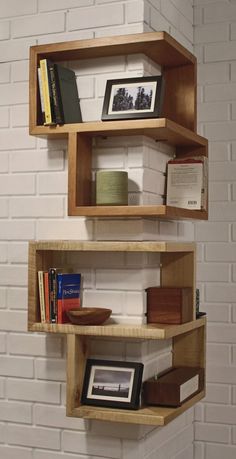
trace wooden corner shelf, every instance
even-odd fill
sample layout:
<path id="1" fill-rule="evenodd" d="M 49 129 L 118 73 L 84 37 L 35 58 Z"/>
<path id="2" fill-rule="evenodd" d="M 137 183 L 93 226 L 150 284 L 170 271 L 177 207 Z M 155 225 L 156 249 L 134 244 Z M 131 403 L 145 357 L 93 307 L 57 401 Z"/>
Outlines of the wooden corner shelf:
<path id="1" fill-rule="evenodd" d="M 195 301 L 195 267 L 196 261 L 195 244 L 190 242 L 183 243 L 164 241 L 123 241 L 119 242 L 99 241 L 56 241 L 37 241 L 29 243 L 28 316 L 28 330 L 32 332 L 61 333 L 67 335 L 67 415 L 87 419 L 92 419 L 158 426 L 166 424 L 204 397 L 204 390 L 197 394 L 177 408 L 170 408 L 154 406 L 143 406 L 138 410 L 125 410 L 86 406 L 80 404 L 80 400 L 86 362 L 89 355 L 89 341 L 93 338 L 148 340 L 172 340 L 172 360 L 173 366 L 191 366 L 205 368 L 205 341 L 206 317 L 202 317 L 196 320 Z M 192 321 L 178 325 L 157 324 L 135 325 L 127 325 L 109 322 L 98 326 L 80 326 L 69 324 L 48 324 L 40 323 L 40 310 L 38 298 L 37 270 L 46 270 L 56 262 L 60 260 L 65 263 L 67 269 L 70 257 L 75 255 L 78 262 L 81 254 L 90 252 L 97 253 L 137 252 L 160 253 L 160 276 L 161 286 L 176 287 L 184 286 L 192 288 L 193 294 L 191 302 L 192 312 Z"/>
<path id="2" fill-rule="evenodd" d="M 30 47 L 30 115 L 29 130 L 31 135 L 51 136 L 53 138 L 68 137 L 68 215 L 73 216 L 102 217 L 158 217 L 164 219 L 197 219 L 206 220 L 208 216 L 208 210 L 189 210 L 162 205 L 98 206 L 94 205 L 92 195 L 92 138 L 97 137 L 144 135 L 158 141 L 165 142 L 176 147 L 176 157 L 197 156 L 207 156 L 207 140 L 196 134 L 196 58 L 166 32 L 151 32 L 85 40 L 81 40 Z M 145 55 L 160 66 L 165 82 L 165 90 L 162 114 L 163 118 L 157 119 L 151 119 L 88 122 L 53 126 L 43 126 L 40 111 L 37 77 L 37 69 L 40 59 L 46 58 L 56 62 L 100 58 L 123 55 L 138 54 Z"/>

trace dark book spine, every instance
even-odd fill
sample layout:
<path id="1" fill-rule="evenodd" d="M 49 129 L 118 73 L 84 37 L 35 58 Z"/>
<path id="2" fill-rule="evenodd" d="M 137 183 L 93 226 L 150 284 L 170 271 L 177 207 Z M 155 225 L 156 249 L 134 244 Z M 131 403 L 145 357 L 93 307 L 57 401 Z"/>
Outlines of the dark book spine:
<path id="1" fill-rule="evenodd" d="M 51 63 L 49 66 L 49 70 L 51 86 L 52 98 L 54 117 L 55 123 L 59 124 L 63 124 L 63 118 L 60 105 L 60 99 L 59 101 L 60 96 L 59 89 L 57 82 L 55 71 L 55 66 L 56 64 Z"/>
<path id="2" fill-rule="evenodd" d="M 64 124 L 65 122 L 65 120 L 63 106 L 61 92 L 60 82 L 59 75 L 58 64 L 54 64 L 54 77 L 57 94 L 57 98 L 58 108 L 60 115 L 60 124 Z"/>
<path id="3" fill-rule="evenodd" d="M 55 124 L 56 122 L 55 112 L 53 96 L 53 91 L 51 75 L 50 68 L 52 65 L 52 63 L 50 61 L 46 60 L 47 61 L 47 65 L 48 83 L 48 88 L 49 92 L 50 104 L 51 110 L 52 124 Z"/>
<path id="4" fill-rule="evenodd" d="M 52 323 L 57 323 L 57 275 L 56 268 L 50 268 L 49 271 L 49 302 L 50 322 Z"/>

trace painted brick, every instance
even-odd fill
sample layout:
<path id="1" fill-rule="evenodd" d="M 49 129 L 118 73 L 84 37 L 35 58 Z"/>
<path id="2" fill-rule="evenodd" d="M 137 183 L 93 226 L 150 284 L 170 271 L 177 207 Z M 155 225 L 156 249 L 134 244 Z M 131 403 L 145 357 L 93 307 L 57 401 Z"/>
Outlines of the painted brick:
<path id="1" fill-rule="evenodd" d="M 236 5 L 229 3 L 231 4 L 229 4 L 225 2 L 218 2 L 218 3 L 211 5 L 206 5 L 204 9 L 204 21 L 207 23 L 228 22 L 236 19 Z"/>
<path id="2" fill-rule="evenodd" d="M 26 151 L 24 150 L 11 153 L 10 157 L 10 161 L 11 167 L 12 172 L 31 172 L 38 171 L 36 172 L 45 171 L 62 170 L 64 166 L 64 152 L 61 150 L 55 151 L 50 155 L 48 150 L 32 150 Z"/>
<path id="3" fill-rule="evenodd" d="M 12 332 L 8 337 L 8 350 L 10 354 L 21 355 L 43 356 L 52 357 L 61 357 L 62 351 L 62 345 L 61 338 L 56 336 L 55 337 L 39 336 L 34 334 L 30 335 L 30 334 L 25 335 L 21 334 L 15 334 Z"/>
<path id="4" fill-rule="evenodd" d="M 217 425 L 201 423 L 196 423 L 195 426 L 195 439 L 199 441 L 215 442 L 220 443 L 229 443 L 230 439 L 230 428 L 227 426 L 221 425 Z"/>
<path id="5" fill-rule="evenodd" d="M 33 359 L 17 357 L 18 358 L 6 356 L 0 356 L 0 376 L 17 377 L 32 378 L 33 376 L 34 371 L 33 366 Z"/>
<path id="6" fill-rule="evenodd" d="M 206 301 L 213 302 L 226 301 L 231 302 L 235 300 L 236 286 L 233 285 L 235 284 L 231 284 L 221 283 L 220 285 L 218 284 L 210 284 L 206 286 Z"/>
<path id="7" fill-rule="evenodd" d="M 13 425 L 8 424 L 7 439 L 9 444 L 13 444 L 32 447 L 36 447 L 47 448 L 56 450 L 60 450 L 60 432 L 55 429 L 46 429 L 33 426 L 21 426 Z"/>
<path id="8" fill-rule="evenodd" d="M 230 69 L 231 67 L 231 79 L 232 81 L 236 81 L 236 64 L 235 62 L 231 62 Z"/>
<path id="9" fill-rule="evenodd" d="M 84 306 L 95 307 L 103 307 L 112 309 L 112 314 L 117 314 L 122 313 L 122 306 L 124 302 L 125 297 L 124 292 L 113 291 L 109 291 L 103 290 L 105 291 L 89 290 L 84 290 L 83 295 L 83 304 Z"/>
<path id="10" fill-rule="evenodd" d="M 19 266 L 9 265 L 4 267 L 0 266 L 0 285 L 11 285 L 15 286 L 20 285 L 18 286 L 23 286 L 27 285 L 27 268 L 23 266 Z"/>
<path id="11" fill-rule="evenodd" d="M 95 31 L 95 38 L 100 37 L 114 36 L 121 35 L 125 35 L 130 33 L 134 34 L 136 33 L 140 33 L 144 32 L 144 30 L 143 23 L 135 23 L 133 24 L 125 25 L 121 26 L 117 26 L 114 28 L 100 28 Z"/>
<path id="12" fill-rule="evenodd" d="M 6 352 L 6 334 L 4 333 L 0 333 L 0 353 L 2 353 Z"/>
<path id="13" fill-rule="evenodd" d="M 0 288 L 0 307 L 1 309 L 6 308 L 6 294 L 7 290 L 4 288 Z"/>
<path id="14" fill-rule="evenodd" d="M 8 127 L 9 127 L 9 108 L 5 107 L 0 107 L 0 126 L 1 128 Z"/>
<path id="15" fill-rule="evenodd" d="M 0 378 L 0 398 L 4 398 L 5 392 L 5 380 L 4 378 Z"/>
<path id="16" fill-rule="evenodd" d="M 34 453 L 34 459 L 75 459 L 75 455 L 71 454 L 67 454 L 63 452 L 56 452 L 50 451 L 36 450 L 35 448 Z M 93 459 L 101 459 L 101 457 L 99 456 L 93 456 Z M 14 457 L 13 459 L 15 459 Z M 22 459 L 24 459 L 23 457 Z"/>
<path id="17" fill-rule="evenodd" d="M 150 13 L 150 25 L 153 30 L 162 30 L 168 32 L 170 31 L 170 26 L 167 19 L 163 17 L 161 13 L 155 9 L 153 8 L 151 8 Z"/>
<path id="18" fill-rule="evenodd" d="M 17 221 L 17 225 L 14 224 L 10 221 L 3 221 L 1 222 L 0 231 L 0 241 L 1 239 L 8 240 L 12 240 L 16 239 L 21 240 L 26 240 L 33 239 L 35 238 L 34 223 L 35 222 L 27 221 Z"/>
<path id="19" fill-rule="evenodd" d="M 198 104 L 198 120 L 199 122 L 210 121 L 218 121 L 230 119 L 229 118 L 230 113 L 229 108 L 229 104 L 225 103 L 219 103 L 216 102 L 212 103 L 208 103 Z"/>
<path id="20" fill-rule="evenodd" d="M 211 202 L 218 201 L 216 202 L 223 201 L 229 201 L 231 192 L 230 184 L 226 182 L 210 182 L 209 187 L 209 199 Z"/>
<path id="21" fill-rule="evenodd" d="M 156 271 L 151 269 L 125 269 L 121 270 L 115 269 L 106 270 L 102 269 L 96 272 L 96 287 L 99 289 L 112 289 L 135 290 L 141 290 L 151 285 L 155 285 L 158 280 Z"/>
<path id="22" fill-rule="evenodd" d="M 10 399 L 47 403 L 52 404 L 56 404 L 60 403 L 60 384 L 48 381 L 39 381 L 35 380 L 32 384 L 32 381 L 22 380 L 14 378 L 15 379 L 8 378 L 6 385 L 6 389 L 7 397 Z"/>
<path id="23" fill-rule="evenodd" d="M 231 202 L 227 203 L 228 202 L 221 202 L 223 203 L 217 202 L 219 203 L 212 203 L 209 214 L 210 214 L 210 219 L 213 221 L 226 221 L 230 222 L 231 221 L 235 221 L 234 217 L 236 209 L 235 202 Z"/>
<path id="24" fill-rule="evenodd" d="M 12 62 L 11 67 L 11 77 L 13 82 L 28 81 L 29 79 L 29 61 L 27 60 L 21 60 L 23 61 L 16 62 Z"/>
<path id="25" fill-rule="evenodd" d="M 39 11 L 43 11 L 41 12 L 56 10 L 64 9 L 66 10 L 70 8 L 76 8 L 80 7 L 93 5 L 94 1 L 92 0 L 51 0 L 50 3 L 46 0 L 39 0 Z"/>
<path id="26" fill-rule="evenodd" d="M 216 102 L 217 101 L 231 101 L 235 99 L 236 84 L 234 83 L 226 83 L 224 84 L 214 84 L 210 85 L 205 88 L 205 101 L 209 102 L 210 101 Z M 216 140 L 218 139 L 213 139 Z"/>
<path id="27" fill-rule="evenodd" d="M 10 64 L 8 63 L 0 63 L 0 83 L 9 83 L 10 79 Z"/>
<path id="28" fill-rule="evenodd" d="M 228 223 L 220 223 L 218 222 L 216 226 L 215 223 L 209 222 L 200 222 L 195 224 L 195 235 L 196 241 L 205 241 L 214 242 L 212 241 L 221 242 L 227 242 L 229 239 L 229 232 Z"/>
<path id="29" fill-rule="evenodd" d="M 186 17 L 189 21 L 193 23 L 193 4 L 192 0 L 172 0 L 172 2 L 177 9 L 178 9 L 180 13 Z M 155 0 L 154 0 L 153 4 L 155 5 Z"/>
<path id="30" fill-rule="evenodd" d="M 11 263 L 27 263 L 28 261 L 28 244 L 24 243 L 10 243 L 8 247 L 8 261 Z"/>
<path id="31" fill-rule="evenodd" d="M 209 342 L 228 343 L 234 343 L 235 341 L 235 335 L 236 325 L 234 324 L 209 324 L 208 335 L 208 340 Z"/>
<path id="32" fill-rule="evenodd" d="M 211 422 L 225 424 L 235 424 L 236 408 L 236 407 L 231 406 L 213 405 L 210 405 L 210 404 L 206 406 L 206 420 L 207 422 Z"/>
<path id="33" fill-rule="evenodd" d="M 216 366 L 209 366 L 207 370 L 207 381 L 212 382 L 227 384 L 236 384 L 236 380 L 235 367 L 231 366 L 222 366 L 218 365 Z M 227 417 L 227 408 L 228 410 L 228 416 L 230 417 L 234 415 L 234 423 L 235 421 L 235 410 L 233 414 L 228 405 L 225 409 L 225 416 L 223 415 L 221 421 L 223 424 L 226 423 L 224 418 Z M 217 422 L 217 418 L 216 418 L 214 422 Z"/>
<path id="34" fill-rule="evenodd" d="M 14 127 L 23 127 L 28 126 L 28 123 L 29 109 L 28 105 L 21 105 L 17 106 L 11 107 L 11 125 Z"/>
<path id="35" fill-rule="evenodd" d="M 161 0 L 160 6 L 161 8 L 161 14 L 172 24 L 178 29 L 179 25 L 179 20 L 180 14 L 178 11 L 169 0 Z"/>
<path id="36" fill-rule="evenodd" d="M 8 203 L 8 199 L 0 198 L 0 218 L 8 217 L 8 209 L 9 205 Z"/>
<path id="37" fill-rule="evenodd" d="M 225 43 L 209 44 L 205 46 L 205 61 L 208 62 L 219 62 L 226 61 L 235 60 L 236 57 L 235 42 L 229 42 Z M 236 7 L 235 10 L 236 12 Z"/>
<path id="38" fill-rule="evenodd" d="M 0 456 L 5 459 L 32 459 L 32 451 L 31 449 L 18 447 L 6 445 L 0 445 Z"/>
<path id="39" fill-rule="evenodd" d="M 17 197 L 12 199 L 10 203 L 10 215 L 13 217 L 62 217 L 64 214 L 64 203 L 62 198 L 58 197 L 36 197 L 27 197 L 23 198 Z"/>
<path id="40" fill-rule="evenodd" d="M 95 236 L 97 240 L 146 240 L 155 240 L 157 237 L 157 226 L 155 221 L 144 221 L 140 219 L 130 221 L 128 227 L 125 220 L 114 221 L 110 220 L 103 220 L 99 219 L 101 220 L 95 222 Z"/>
<path id="41" fill-rule="evenodd" d="M 205 459 L 204 456 L 204 444 L 203 442 L 199 442 L 195 441 L 194 444 L 194 458 L 197 459 Z"/>
<path id="42" fill-rule="evenodd" d="M 24 403 L 20 402 L 12 402 L 8 400 L 4 401 L 0 401 L 0 420 L 3 421 L 8 421 L 17 423 L 21 423 L 30 424 L 32 421 L 31 409 L 31 405 L 29 404 Z"/>
<path id="43" fill-rule="evenodd" d="M 224 344 L 208 343 L 207 350 L 207 361 L 209 365 L 213 364 L 217 365 L 221 364 L 221 365 L 225 364 L 229 364 L 231 359 L 231 346 Z"/>
<path id="44" fill-rule="evenodd" d="M 190 42 L 188 48 L 187 46 L 188 50 L 190 45 L 191 48 L 191 44 L 193 43 L 193 33 L 194 33 L 193 29 L 193 25 L 192 20 L 187 19 L 184 15 L 181 14 L 179 17 L 179 33 L 182 33 L 189 41 Z"/>
<path id="45" fill-rule="evenodd" d="M 236 386 L 233 386 L 232 390 L 233 388 L 232 401 L 235 406 L 236 402 Z"/>
<path id="46" fill-rule="evenodd" d="M 93 221 L 87 221 L 83 219 L 78 219 L 62 220 L 54 219 L 50 221 L 38 221 L 36 231 L 38 239 L 67 239 L 69 233 L 71 239 L 91 240 L 93 233 Z"/>
<path id="47" fill-rule="evenodd" d="M 206 394 L 205 401 L 209 403 L 215 403 L 219 404 L 220 403 L 225 404 L 229 404 L 230 402 L 231 397 L 231 393 L 229 385 L 225 384 L 225 385 L 222 384 L 208 383 L 206 389 Z"/>
<path id="48" fill-rule="evenodd" d="M 7 150 L 26 149 L 34 148 L 36 145 L 36 140 L 33 136 L 29 136 L 28 131 L 27 129 L 26 129 L 21 128 L 17 129 L 17 134 L 16 136 L 15 130 L 11 129 L 7 130 L 1 130 L 0 133 L 0 150 L 7 151 Z M 22 162 L 22 157 L 21 160 Z"/>
<path id="49" fill-rule="evenodd" d="M 66 412 L 65 407 L 38 405 L 36 404 L 34 408 L 34 420 L 36 425 L 37 425 L 62 428 L 80 430 L 86 430 L 88 422 L 87 420 L 66 417 Z"/>
<path id="50" fill-rule="evenodd" d="M 3 331 L 20 331 L 18 332 L 26 331 L 26 314 L 22 312 L 17 312 L 2 310 L 4 311 L 0 311 L 0 315 L 1 319 L 0 328 Z"/>
<path id="51" fill-rule="evenodd" d="M 16 175 L 6 175 L 1 177 L 0 186 L 0 195 L 18 195 L 16 194 L 23 195 L 34 194 L 35 192 L 35 176 L 31 175 L 26 175 L 18 174 Z"/>
<path id="52" fill-rule="evenodd" d="M 141 1 L 137 0 L 130 2 L 126 4 L 126 20 L 128 23 L 143 22 L 143 21 L 148 22 L 149 18 L 149 11 L 148 4 L 142 0 Z"/>
<path id="53" fill-rule="evenodd" d="M 6 3 L 3 4 L 1 10 L 0 14 L 0 18 L 15 16 L 22 15 L 33 14 L 37 12 L 37 1 L 35 0 L 25 0 L 23 5 L 21 2 L 17 2 L 16 0 L 11 0 Z"/>
<path id="54" fill-rule="evenodd" d="M 0 246 L 0 263 L 6 263 L 7 261 L 7 246 L 3 243 L 1 243 Z"/>
<path id="55" fill-rule="evenodd" d="M 226 303 L 222 303 L 222 301 L 220 304 L 214 303 L 208 303 L 204 302 L 204 310 L 207 314 L 207 315 L 209 322 L 230 322 L 231 317 L 230 312 L 230 305 Z"/>
<path id="56" fill-rule="evenodd" d="M 12 20 L 12 38 L 19 38 L 23 37 L 54 33 L 57 32 L 63 32 L 65 27 L 65 18 L 63 12 L 59 13 L 55 12 L 51 14 L 44 14 L 40 15 L 21 18 Z"/>
<path id="57" fill-rule="evenodd" d="M 83 29 L 94 27 L 101 27 L 115 25 L 123 24 L 124 20 L 123 13 L 123 8 L 121 4 L 111 5 L 89 8 L 81 8 L 68 13 L 67 22 L 67 26 L 68 30 L 72 30 Z"/>
<path id="58" fill-rule="evenodd" d="M 36 43 L 35 39 L 30 38 L 32 39 L 25 39 L 14 41 L 9 42 L 7 47 L 4 42 L 0 42 L 0 50 L 1 60 L 2 62 L 17 61 L 23 59 L 28 59 L 29 49 L 29 47 L 35 45 Z"/>
<path id="59" fill-rule="evenodd" d="M 8 159 L 9 157 L 7 153 L 0 153 L 0 173 L 3 173 L 8 172 Z"/>
<path id="60" fill-rule="evenodd" d="M 28 291 L 27 293 L 27 288 L 8 288 L 7 291 L 7 305 L 9 309 L 27 309 L 27 297 Z"/>
<path id="61" fill-rule="evenodd" d="M 111 148 L 94 148 L 93 153 L 92 163 L 92 167 L 97 169 L 102 168 L 107 169 L 111 168 L 112 169 L 120 168 L 123 169 L 125 164 L 125 161 L 126 151 L 124 147 L 115 147 Z"/>
<path id="62" fill-rule="evenodd" d="M 38 190 L 39 194 L 66 194 L 67 192 L 67 184 L 68 180 L 67 175 L 65 172 L 57 172 L 56 174 L 52 173 L 48 172 L 50 173 L 40 174 L 38 176 Z"/>
<path id="63" fill-rule="evenodd" d="M 35 367 L 36 377 L 39 379 L 43 379 L 59 381 L 65 381 L 66 377 L 66 364 L 65 360 L 60 359 L 40 359 L 39 357 L 35 363 Z"/>
<path id="64" fill-rule="evenodd" d="M 0 23 L 0 40 L 5 40 L 10 38 L 10 23 L 9 21 L 5 21 Z"/>
<path id="65" fill-rule="evenodd" d="M 95 455 L 99 450 L 99 454 L 105 457 L 109 457 L 113 459 L 120 459 L 120 440 L 112 438 L 105 436 L 99 436 L 91 435 L 79 432 L 64 431 L 62 434 L 62 447 L 65 452 L 71 452 L 88 455 Z"/>
<path id="66" fill-rule="evenodd" d="M 83 121 L 87 122 L 88 121 L 96 121 L 101 119 L 103 100 L 101 99 L 82 99 L 80 103 Z"/>
<path id="67" fill-rule="evenodd" d="M 217 24 L 213 23 L 215 24 L 206 24 L 202 26 L 198 26 L 195 30 L 195 43 L 203 43 L 203 44 L 212 42 L 213 43 L 224 41 L 227 41 L 229 38 L 229 28 L 228 24 Z"/>
<path id="68" fill-rule="evenodd" d="M 216 142 L 212 141 L 214 142 L 210 142 L 209 149 L 209 156 L 210 162 L 215 162 L 229 161 L 231 157 L 230 154 L 231 153 L 230 148 L 230 144 L 227 142 Z"/>
<path id="69" fill-rule="evenodd" d="M 205 84 L 224 83 L 229 81 L 229 63 L 220 62 L 218 63 L 210 63 L 198 64 L 197 68 L 198 78 L 198 84 Z"/>
<path id="70" fill-rule="evenodd" d="M 197 265 L 198 281 L 201 282 L 229 282 L 230 280 L 230 269 L 229 264 L 218 263 L 198 263 Z"/>

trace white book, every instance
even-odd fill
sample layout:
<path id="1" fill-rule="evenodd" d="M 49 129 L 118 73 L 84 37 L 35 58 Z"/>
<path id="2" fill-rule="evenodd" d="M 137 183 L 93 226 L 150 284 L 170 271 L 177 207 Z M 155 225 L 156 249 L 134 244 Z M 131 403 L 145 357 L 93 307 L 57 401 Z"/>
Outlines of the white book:
<path id="1" fill-rule="evenodd" d="M 175 159 L 168 162 L 167 177 L 167 195 L 166 204 L 170 206 L 196 210 L 205 209 L 207 208 L 207 157 L 195 157 L 193 158 L 179 159 Z"/>
<path id="2" fill-rule="evenodd" d="M 38 270 L 38 279 L 39 297 L 40 310 L 41 318 L 41 322 L 44 323 L 46 322 L 46 316 L 45 305 L 44 286 L 44 276 L 43 274 L 44 272 L 40 270 L 39 272 Z"/>

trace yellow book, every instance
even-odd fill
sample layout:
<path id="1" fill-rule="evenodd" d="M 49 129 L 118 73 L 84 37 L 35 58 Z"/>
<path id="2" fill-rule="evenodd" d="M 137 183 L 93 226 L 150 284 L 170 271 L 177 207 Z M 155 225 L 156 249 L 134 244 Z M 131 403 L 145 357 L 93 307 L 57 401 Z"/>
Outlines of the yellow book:
<path id="1" fill-rule="evenodd" d="M 47 60 L 46 59 L 42 59 L 41 61 L 40 59 L 41 78 L 42 84 L 42 91 L 44 103 L 45 115 L 45 125 L 51 124 L 53 123 L 52 116 L 50 101 L 49 87 L 48 76 Z"/>

